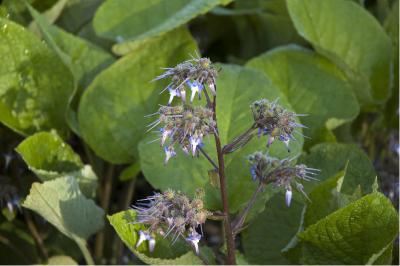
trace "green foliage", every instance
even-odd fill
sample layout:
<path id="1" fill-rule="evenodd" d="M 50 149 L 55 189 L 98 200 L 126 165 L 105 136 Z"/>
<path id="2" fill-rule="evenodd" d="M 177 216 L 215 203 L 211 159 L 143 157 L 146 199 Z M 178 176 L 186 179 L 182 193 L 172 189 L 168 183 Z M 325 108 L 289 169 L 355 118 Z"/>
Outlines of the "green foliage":
<path id="1" fill-rule="evenodd" d="M 158 119 L 157 110 L 168 102 L 170 80 L 154 78 L 180 63 L 198 57 L 209 57 L 218 73 L 216 80 L 216 119 L 219 129 L 210 133 L 219 136 L 222 146 L 233 147 L 232 141 L 251 128 L 254 122 L 250 104 L 263 98 L 274 101 L 296 114 L 296 131 L 289 143 L 290 153 L 284 145 L 285 136 L 278 136 L 270 147 L 265 147 L 272 132 L 253 130 L 248 143 L 233 152 L 223 154 L 230 219 L 236 232 L 236 245 L 244 248 L 231 254 L 241 264 L 398 264 L 398 213 L 388 198 L 398 207 L 398 143 L 399 75 L 398 61 L 399 0 L 360 1 L 338 0 L 28 0 L 2 0 L 0 6 L 0 154 L 0 264 L 82 264 L 84 259 L 87 264 L 224 264 L 229 246 L 221 229 L 224 218 L 218 159 L 214 136 L 204 137 L 202 149 L 210 159 L 201 152 L 193 157 L 177 149 L 177 155 L 164 166 L 165 152 L 160 145 L 160 128 L 146 126 Z M 204 190 L 204 207 L 211 212 L 202 228 L 203 236 L 187 231 L 171 246 L 171 234 L 165 238 L 153 231 L 156 242 L 155 252 L 150 252 L 146 241 L 136 249 L 139 233 L 146 225 L 137 222 L 135 210 L 126 210 L 133 203 L 139 208 L 147 206 L 140 199 L 157 191 L 178 190 L 190 197 L 197 197 Z M 246 158 L 255 151 L 267 152 L 272 157 L 292 159 L 294 163 L 321 170 L 315 177 L 318 181 L 304 182 L 304 188 L 284 179 L 286 172 L 274 173 L 281 182 L 261 184 Z M 193 104 L 206 106 L 205 91 Z M 199 75 L 183 73 L 172 82 Z M 192 250 L 199 237 L 200 257 Z M 241 217 L 249 202 L 253 205 L 245 217 Z M 107 217 L 111 226 L 104 226 L 104 215 L 115 212 Z M 202 63 L 195 66 L 206 72 L 209 66 Z M 288 196 L 292 195 L 291 207 L 285 206 Z M 285 195 L 289 182 L 294 193 Z M 189 98 L 191 87 L 183 82 Z M 213 101 L 212 89 L 207 87 L 208 95 Z M 318 170 L 302 168 L 307 174 Z M 213 80 L 202 72 L 208 83 Z M 177 96 L 171 106 L 181 101 Z"/>
<path id="2" fill-rule="evenodd" d="M 20 134 L 27 135 L 43 130 L 47 130 L 55 128 L 66 135 L 68 127 L 65 123 L 65 116 L 68 104 L 68 100 L 73 91 L 73 81 L 69 71 L 63 64 L 59 58 L 44 44 L 31 33 L 16 23 L 0 18 L 0 51 L 2 58 L 8 64 L 2 64 L 0 68 L 0 76 L 2 81 L 0 87 L 0 121 Z"/>
<path id="3" fill-rule="evenodd" d="M 296 112 L 302 114 L 307 114 L 307 116 L 301 118 L 303 124 L 307 125 L 308 129 L 304 130 L 304 134 L 311 138 L 312 142 L 324 140 L 324 132 L 328 129 L 332 129 L 342 124 L 355 118 L 358 114 L 359 110 L 359 106 L 357 101 L 340 70 L 331 62 L 316 53 L 297 46 L 288 46 L 276 49 L 261 55 L 249 61 L 247 66 L 260 70 L 271 80 L 273 85 L 281 91 L 286 96 Z M 337 108 L 340 104 L 343 108 Z"/>
<path id="4" fill-rule="evenodd" d="M 373 264 L 377 258 L 385 252 L 391 245 L 398 232 L 398 216 L 389 200 L 383 195 L 379 193 L 372 193 L 352 203 L 346 207 L 329 215 L 323 219 L 312 225 L 303 232 L 299 234 L 300 239 L 303 244 L 303 257 L 302 262 L 308 264 Z"/>
<path id="5" fill-rule="evenodd" d="M 61 176 L 73 176 L 77 180 L 82 191 L 87 197 L 95 197 L 97 186 L 97 178 L 90 165 L 84 165 L 77 154 L 72 149 L 68 144 L 64 143 L 62 139 L 54 132 L 49 133 L 45 132 L 41 132 L 33 135 L 24 140 L 16 149 L 16 150 L 23 158 L 31 170 L 43 181 L 45 181 L 57 178 Z"/>
<path id="6" fill-rule="evenodd" d="M 123 55 L 133 51 L 136 45 L 133 41 L 142 41 L 147 38 L 157 36 L 177 28 L 199 15 L 204 14 L 217 5 L 230 3 L 232 0 L 171 0 L 167 2 L 159 0 L 142 1 L 138 0 L 108 0 L 99 8 L 93 20 L 95 30 L 98 35 L 123 43 L 115 45 L 113 49 L 115 53 Z M 135 8 L 131 8 L 134 4 Z"/>
<path id="7" fill-rule="evenodd" d="M 138 47 L 128 55 L 122 58 L 98 75 L 85 92 L 82 97 L 79 108 L 78 117 L 82 137 L 97 154 L 106 160 L 115 163 L 127 163 L 132 162 L 137 154 L 137 145 L 144 135 L 146 130 L 144 126 L 150 122 L 144 116 L 155 112 L 161 97 L 158 93 L 168 84 L 150 82 L 159 72 L 160 67 L 172 66 L 186 58 L 189 53 L 193 53 L 197 47 L 186 29 L 179 29 Z"/>
<path id="8" fill-rule="evenodd" d="M 295 1 L 288 0 L 287 4 L 289 12 L 294 24 L 300 35 L 310 42 L 318 52 L 326 56 L 343 68 L 350 79 L 356 83 L 354 89 L 361 103 L 365 104 L 376 103 L 383 103 L 388 97 L 390 93 L 391 81 L 391 45 L 390 40 L 379 23 L 375 20 L 373 16 L 357 4 L 351 1 L 341 1 L 331 0 L 322 1 L 316 0 Z"/>
<path id="9" fill-rule="evenodd" d="M 87 238 L 101 229 L 104 225 L 104 211 L 96 205 L 92 200 L 88 199 L 82 194 L 74 177 L 70 176 L 65 176 L 49 181 L 44 182 L 43 184 L 37 183 L 33 183 L 30 193 L 24 202 L 23 207 L 33 210 L 39 214 L 64 234 L 75 241 L 82 250 L 88 263 L 91 263 L 90 258 L 87 254 L 88 252 L 85 247 Z"/>

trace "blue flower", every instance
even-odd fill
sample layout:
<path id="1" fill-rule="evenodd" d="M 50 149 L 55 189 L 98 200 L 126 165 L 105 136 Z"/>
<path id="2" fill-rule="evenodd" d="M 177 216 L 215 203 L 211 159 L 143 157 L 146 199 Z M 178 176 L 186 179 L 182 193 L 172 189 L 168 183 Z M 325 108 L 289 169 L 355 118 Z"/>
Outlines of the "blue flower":
<path id="1" fill-rule="evenodd" d="M 252 165 L 254 166 L 251 166 L 250 170 L 252 179 L 254 181 L 256 181 L 258 177 L 257 178 L 256 169 L 256 165 Z"/>
<path id="2" fill-rule="evenodd" d="M 201 239 L 201 235 L 194 230 L 188 235 L 188 237 L 186 239 L 195 249 L 196 254 L 199 254 L 199 249 L 198 244 Z"/>
<path id="3" fill-rule="evenodd" d="M 174 97 L 181 97 L 181 94 L 179 90 L 177 89 L 175 89 L 169 86 L 168 88 L 170 96 L 168 103 L 169 106 L 172 102 Z"/>
<path id="4" fill-rule="evenodd" d="M 188 81 L 186 83 L 191 90 L 191 93 L 190 102 L 193 102 L 193 100 L 195 96 L 196 93 L 198 93 L 200 99 L 201 92 L 204 86 L 197 81 L 192 82 Z"/>
<path id="5" fill-rule="evenodd" d="M 164 148 L 165 153 L 166 155 L 164 163 L 166 165 L 171 158 L 176 156 L 176 153 L 173 146 L 168 146 Z"/>
<path id="6" fill-rule="evenodd" d="M 202 143 L 202 138 L 199 136 L 191 136 L 189 139 L 190 144 L 192 149 L 192 154 L 193 156 L 197 153 L 196 152 L 198 146 L 201 147 Z"/>
<path id="7" fill-rule="evenodd" d="M 136 248 L 138 248 L 143 242 L 148 241 L 149 243 L 149 251 L 152 252 L 154 251 L 155 246 L 156 242 L 154 238 L 150 235 L 150 233 L 140 230 L 139 233 L 139 240 L 137 241 Z"/>

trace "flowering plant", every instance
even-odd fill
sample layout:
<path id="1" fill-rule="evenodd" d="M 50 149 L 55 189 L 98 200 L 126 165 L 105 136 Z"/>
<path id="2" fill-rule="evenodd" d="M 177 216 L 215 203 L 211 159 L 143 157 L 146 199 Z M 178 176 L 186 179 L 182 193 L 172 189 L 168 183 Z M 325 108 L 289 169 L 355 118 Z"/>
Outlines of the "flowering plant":
<path id="1" fill-rule="evenodd" d="M 149 0 L 2 0 L 0 4 L 0 184 L 0 264 L 154 264 L 158 265 L 259 264 L 283 265 L 290 264 L 398 264 L 398 135 L 398 0 L 360 1 L 336 0 Z"/>

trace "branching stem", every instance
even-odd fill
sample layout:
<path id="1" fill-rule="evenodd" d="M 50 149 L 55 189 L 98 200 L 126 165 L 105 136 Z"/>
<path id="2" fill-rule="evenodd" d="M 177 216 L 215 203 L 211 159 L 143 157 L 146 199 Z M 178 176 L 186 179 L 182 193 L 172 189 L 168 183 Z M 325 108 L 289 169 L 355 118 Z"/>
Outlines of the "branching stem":
<path id="1" fill-rule="evenodd" d="M 197 148 L 204 156 L 213 166 L 216 170 L 218 170 L 218 166 L 211 158 L 201 147 L 197 147 Z"/>
<path id="2" fill-rule="evenodd" d="M 229 209 L 227 189 L 226 178 L 225 173 L 224 156 L 222 150 L 221 143 L 218 132 L 218 126 L 216 127 L 216 134 L 214 134 L 218 160 L 218 171 L 220 182 L 220 189 L 223 208 L 224 220 L 224 226 L 225 234 L 227 249 L 227 256 L 226 263 L 230 265 L 236 265 L 235 250 L 235 245 L 234 236 L 232 232 L 230 220 L 229 215 Z M 217 125 L 216 110 L 216 97 L 214 96 L 212 105 L 214 120 Z"/>
<path id="3" fill-rule="evenodd" d="M 243 226 L 244 223 L 249 212 L 255 203 L 258 195 L 263 189 L 265 185 L 266 184 L 260 183 L 259 184 L 257 188 L 254 192 L 251 199 L 247 202 L 246 206 L 233 222 L 232 225 L 233 234 L 235 235 L 239 233 L 242 230 Z"/>

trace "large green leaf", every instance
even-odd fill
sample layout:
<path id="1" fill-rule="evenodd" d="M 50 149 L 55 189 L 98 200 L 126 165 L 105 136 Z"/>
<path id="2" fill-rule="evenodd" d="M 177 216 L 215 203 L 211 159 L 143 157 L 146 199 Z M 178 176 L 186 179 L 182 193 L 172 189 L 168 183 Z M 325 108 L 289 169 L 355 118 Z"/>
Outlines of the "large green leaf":
<path id="1" fill-rule="evenodd" d="M 25 200 L 22 206 L 30 209 L 36 212 L 53 225 L 61 232 L 76 242 L 83 252 L 88 263 L 90 262 L 90 256 L 85 246 L 85 242 L 87 238 L 101 229 L 104 225 L 104 211 L 91 200 L 86 198 L 81 192 L 75 178 L 70 176 L 66 176 L 42 183 L 33 183 L 29 194 Z"/>
<path id="2" fill-rule="evenodd" d="M 151 265 L 184 265 L 203 264 L 202 262 L 193 252 L 181 247 L 180 242 L 176 243 L 175 247 L 168 246 L 167 240 L 160 237 L 156 237 L 156 244 L 154 253 L 150 253 L 145 245 L 142 245 L 136 250 L 136 244 L 138 240 L 138 231 L 144 228 L 142 225 L 133 223 L 136 218 L 136 213 L 133 209 L 128 211 L 124 211 L 108 216 L 109 222 L 114 228 L 118 235 L 128 248 L 140 259 L 144 262 Z"/>
<path id="3" fill-rule="evenodd" d="M 50 24 L 45 17 L 41 16 L 36 10 L 29 6 L 29 9 L 50 47 L 55 51 L 70 69 L 79 83 L 79 86 L 84 87 L 88 86 L 94 77 L 103 69 L 107 67 L 115 61 L 114 57 L 106 51 L 87 41 L 71 34 L 56 26 Z"/>
<path id="4" fill-rule="evenodd" d="M 160 98 L 160 91 L 168 84 L 164 82 L 149 82 L 160 73 L 160 67 L 173 66 L 187 58 L 189 53 L 193 53 L 196 49 L 195 43 L 186 29 L 179 29 L 148 42 L 145 46 L 138 46 L 136 50 L 122 58 L 98 75 L 83 95 L 79 106 L 78 117 L 82 137 L 98 155 L 108 161 L 115 163 L 127 163 L 132 162 L 137 154 L 137 144 L 143 137 L 146 131 L 146 126 L 150 121 L 143 116 L 155 112 Z"/>
<path id="5" fill-rule="evenodd" d="M 84 194 L 89 197 L 94 197 L 96 192 L 97 184 L 97 178 L 90 165 L 84 165 L 77 154 L 72 149 L 68 144 L 64 143 L 62 139 L 54 132 L 40 132 L 29 137 L 19 144 L 16 150 L 23 158 L 33 172 L 43 181 L 54 179 L 58 177 L 67 175 L 75 177 L 79 183 L 79 185 Z"/>
<path id="6" fill-rule="evenodd" d="M 287 4 L 290 15 L 299 33 L 313 45 L 318 52 L 326 56 L 335 62 L 344 69 L 350 78 L 357 84 L 355 87 L 358 98 L 362 103 L 381 102 L 385 101 L 390 94 L 391 78 L 391 44 L 390 40 L 377 20 L 359 5 L 351 1 L 339 0 L 307 0 L 303 1 L 297 0 L 288 0 Z"/>
<path id="7" fill-rule="evenodd" d="M 118 54 L 125 54 L 131 51 L 135 45 L 134 41 L 143 40 L 147 38 L 157 36 L 183 25 L 195 17 L 205 13 L 217 5 L 229 3 L 232 0 L 171 0 L 167 1 L 159 0 L 150 0 L 146 1 L 136 0 L 107 0 L 97 11 L 94 18 L 93 23 L 96 33 L 101 36 L 123 43 L 115 46 L 113 50 Z"/>
<path id="8" fill-rule="evenodd" d="M 389 200 L 383 195 L 379 193 L 372 193 L 331 214 L 317 223 L 308 227 L 304 232 L 298 234 L 303 246 L 303 254 L 302 263 L 311 264 L 372 264 L 391 246 L 392 242 L 398 233 L 398 216 L 396 211 Z"/>
<path id="9" fill-rule="evenodd" d="M 48 130 L 54 128 L 65 134 L 67 131 L 67 126 L 65 122 L 65 116 L 68 105 L 68 100 L 74 89 L 72 75 L 55 53 L 54 53 L 31 33 L 20 26 L 5 19 L 0 18 L 0 54 L 3 62 L 8 62 L 0 65 L 0 120 L 6 125 L 16 131 L 24 135 L 28 135 L 41 130 Z"/>
<path id="10" fill-rule="evenodd" d="M 68 117 L 72 129 L 74 129 L 75 133 L 80 133 L 77 124 L 76 111 L 80 96 L 84 90 L 99 72 L 114 62 L 115 60 L 110 54 L 93 44 L 85 40 L 75 36 L 57 27 L 52 25 L 32 7 L 28 5 L 29 10 L 35 20 L 36 24 L 43 34 L 44 38 L 49 45 L 58 55 L 64 63 L 70 70 L 74 76 L 76 89 L 74 93 L 75 101 L 71 96 L 70 103 L 71 107 L 70 108 Z"/>
<path id="11" fill-rule="evenodd" d="M 296 193 L 289 208 L 285 205 L 285 197 L 282 192 L 273 196 L 267 203 L 265 209 L 248 227 L 243 233 L 242 237 L 242 241 L 246 259 L 253 264 L 291 264 L 282 254 L 281 251 L 298 231 L 301 215 L 304 204 L 298 199 L 298 195 Z"/>
<path id="12" fill-rule="evenodd" d="M 219 135 L 224 145 L 247 130 L 253 124 L 253 117 L 249 107 L 252 102 L 261 98 L 272 100 L 279 98 L 279 103 L 286 107 L 291 109 L 285 97 L 279 90 L 275 89 L 264 75 L 255 70 L 233 65 L 221 65 L 220 75 L 217 80 L 218 93 L 217 100 L 217 118 L 219 125 Z M 158 142 L 148 144 L 149 138 L 141 142 L 139 147 L 142 170 L 146 178 L 155 188 L 163 190 L 170 188 L 183 191 L 189 195 L 193 195 L 197 187 L 205 187 L 207 207 L 211 209 L 220 208 L 220 202 L 219 189 L 209 186 L 208 170 L 213 168 L 204 157 L 194 158 L 185 155 L 179 151 L 177 157 L 170 160 L 166 166 L 163 165 L 164 153 Z M 257 150 L 264 150 L 267 141 L 265 137 L 258 139 L 254 137 L 244 148 L 227 155 L 225 160 L 230 208 L 232 213 L 236 212 L 251 196 L 258 185 L 251 180 L 249 166 L 246 162 L 246 156 Z M 290 143 L 292 152 L 288 153 L 283 143 L 278 141 L 273 144 L 269 150 L 271 156 L 283 157 L 296 155 L 301 151 L 303 140 L 301 136 L 297 136 L 299 141 Z M 216 162 L 215 145 L 211 138 L 205 138 L 205 149 Z M 273 192 L 268 190 L 267 197 Z M 265 204 L 260 204 L 261 209 Z"/>
<path id="13" fill-rule="evenodd" d="M 376 175 L 376 173 L 372 164 L 365 153 L 355 145 L 348 144 L 326 143 L 321 143 L 311 148 L 310 153 L 300 158 L 300 161 L 310 167 L 317 168 L 321 170 L 317 178 L 322 181 L 335 175 L 346 167 L 346 176 L 343 182 L 341 190 L 343 193 L 352 194 L 357 187 L 360 186 L 363 194 L 371 192 L 371 187 L 374 182 Z M 311 182 L 307 188 L 311 188 L 317 184 L 317 182 Z"/>
<path id="14" fill-rule="evenodd" d="M 263 54 L 249 61 L 247 66 L 260 70 L 270 78 L 274 86 L 281 90 L 286 96 L 289 102 L 297 113 L 307 114 L 309 115 L 301 118 L 302 121 L 309 129 L 304 130 L 305 135 L 312 137 L 311 141 L 315 142 L 319 139 L 324 139 L 324 132 L 327 129 L 332 129 L 345 122 L 353 119 L 358 115 L 359 109 L 358 103 L 342 72 L 336 66 L 326 59 L 311 51 L 295 46 L 285 46 Z"/>

